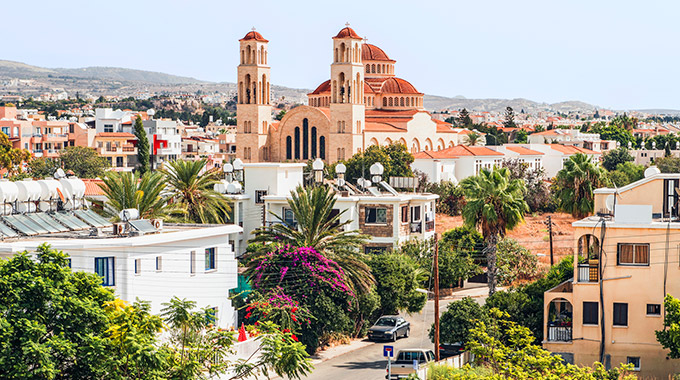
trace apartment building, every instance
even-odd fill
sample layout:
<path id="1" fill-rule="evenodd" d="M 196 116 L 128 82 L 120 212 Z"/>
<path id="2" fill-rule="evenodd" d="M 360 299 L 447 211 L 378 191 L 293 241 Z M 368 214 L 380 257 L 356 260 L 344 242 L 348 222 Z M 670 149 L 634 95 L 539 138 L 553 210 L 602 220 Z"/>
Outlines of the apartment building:
<path id="1" fill-rule="evenodd" d="M 622 363 L 632 363 L 642 378 L 668 379 L 669 374 L 680 372 L 680 360 L 667 359 L 667 353 L 656 340 L 655 331 L 663 329 L 664 311 L 663 303 L 666 293 L 680 298 L 680 222 L 679 203 L 680 174 L 662 174 L 654 167 L 646 169 L 645 178 L 618 189 L 603 188 L 595 190 L 595 208 L 597 215 L 573 222 L 575 233 L 573 278 L 544 293 L 544 332 L 543 347 L 562 356 L 567 362 L 590 365 L 595 361 L 600 361 L 610 368 Z"/>
<path id="2" fill-rule="evenodd" d="M 435 231 L 435 201 L 438 195 L 426 193 L 399 193 L 386 184 L 374 183 L 362 190 L 350 184 L 339 185 L 338 179 L 326 182 L 336 190 L 336 208 L 332 213 L 342 213 L 341 221 L 351 221 L 345 228 L 349 230 L 359 230 L 370 236 L 370 240 L 364 247 L 365 252 L 377 252 L 396 247 L 405 241 L 414 238 L 422 240 L 433 238 Z M 238 181 L 226 180 L 221 186 L 216 186 L 216 190 L 228 193 L 233 202 L 231 218 L 235 224 L 243 227 L 244 232 L 234 244 L 238 255 L 244 253 L 249 239 L 254 237 L 253 231 L 261 226 L 282 223 L 272 213 L 283 217 L 283 222 L 294 226 L 296 222 L 292 211 L 288 206 L 292 191 L 298 186 L 304 183 L 303 170 L 306 165 L 302 163 L 247 163 L 234 175 L 238 178 L 243 177 L 243 188 Z"/>
<path id="3" fill-rule="evenodd" d="M 99 155 L 106 158 L 111 166 L 112 170 L 119 171 L 132 171 L 137 164 L 137 139 L 133 134 L 126 132 L 100 132 L 95 135 L 94 141 L 95 149 Z"/>
<path id="4" fill-rule="evenodd" d="M 182 150 L 181 136 L 180 136 L 176 121 L 168 119 L 150 119 L 143 121 L 144 128 L 147 134 L 147 138 L 150 144 L 151 162 L 151 167 L 155 169 L 160 167 L 165 162 L 175 160 L 180 157 Z"/>

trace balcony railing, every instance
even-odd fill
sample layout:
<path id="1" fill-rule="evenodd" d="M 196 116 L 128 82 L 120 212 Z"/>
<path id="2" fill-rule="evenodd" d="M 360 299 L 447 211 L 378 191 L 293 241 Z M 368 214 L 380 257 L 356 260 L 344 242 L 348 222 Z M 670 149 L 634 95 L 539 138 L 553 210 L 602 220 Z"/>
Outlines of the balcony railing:
<path id="1" fill-rule="evenodd" d="M 578 264 L 578 282 L 598 282 L 598 267 L 595 263 L 595 265 L 587 263 Z"/>
<path id="2" fill-rule="evenodd" d="M 568 342 L 572 341 L 572 326 L 548 326 L 548 335 L 547 340 L 553 342 Z"/>
<path id="3" fill-rule="evenodd" d="M 422 233 L 422 223 L 420 222 L 412 222 L 410 225 L 410 233 Z"/>

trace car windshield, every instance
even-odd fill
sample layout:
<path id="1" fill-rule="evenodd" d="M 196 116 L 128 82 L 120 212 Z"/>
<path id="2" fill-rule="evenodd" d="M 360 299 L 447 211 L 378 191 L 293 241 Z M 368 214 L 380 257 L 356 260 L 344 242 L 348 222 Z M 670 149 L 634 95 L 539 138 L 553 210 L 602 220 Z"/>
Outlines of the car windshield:
<path id="1" fill-rule="evenodd" d="M 380 318 L 376 323 L 375 325 L 378 326 L 395 326 L 396 324 L 396 319 L 392 318 Z"/>
<path id="2" fill-rule="evenodd" d="M 411 363 L 415 360 L 417 360 L 421 363 L 425 362 L 425 356 L 423 352 L 407 351 L 403 351 L 399 353 L 396 363 Z"/>

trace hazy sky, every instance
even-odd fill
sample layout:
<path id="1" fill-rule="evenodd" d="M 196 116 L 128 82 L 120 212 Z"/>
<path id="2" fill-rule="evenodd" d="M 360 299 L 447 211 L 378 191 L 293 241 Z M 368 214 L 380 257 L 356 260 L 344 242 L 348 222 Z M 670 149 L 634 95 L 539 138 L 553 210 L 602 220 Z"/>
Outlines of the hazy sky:
<path id="1" fill-rule="evenodd" d="M 400 1 L 318 1 L 136 0 L 97 1 L 41 0 L 37 1 L 5 1 L 2 7 L 3 52 L 0 58 L 46 67 L 114 66 L 155 71 L 213 81 L 235 81 L 238 61 L 238 40 L 254 26 L 269 40 L 269 61 L 272 68 L 272 83 L 291 87 L 312 89 L 329 77 L 332 38 L 348 21 L 354 30 L 397 60 L 396 74 L 412 83 L 418 90 L 429 94 L 473 98 L 521 98 L 549 102 L 578 100 L 614 109 L 664 108 L 680 109 L 680 1 L 565 1 L 432 1 L 422 0 Z"/>

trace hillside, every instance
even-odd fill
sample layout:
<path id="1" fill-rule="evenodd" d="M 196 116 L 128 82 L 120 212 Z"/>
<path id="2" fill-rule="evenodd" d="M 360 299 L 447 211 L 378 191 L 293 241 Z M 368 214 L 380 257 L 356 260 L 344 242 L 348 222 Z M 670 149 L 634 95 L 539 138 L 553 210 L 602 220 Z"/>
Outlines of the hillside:
<path id="1" fill-rule="evenodd" d="M 425 95 L 424 100 L 424 104 L 426 109 L 435 111 L 447 109 L 451 109 L 456 110 L 464 108 L 476 111 L 503 112 L 506 107 L 510 106 L 517 112 L 523 111 L 532 113 L 542 111 L 555 111 L 559 112 L 584 111 L 593 111 L 598 107 L 579 101 L 568 101 L 551 104 L 538 102 L 520 98 L 516 99 L 468 99 L 460 96 L 452 97 L 446 97 L 429 95 Z"/>

